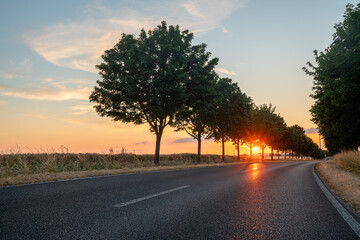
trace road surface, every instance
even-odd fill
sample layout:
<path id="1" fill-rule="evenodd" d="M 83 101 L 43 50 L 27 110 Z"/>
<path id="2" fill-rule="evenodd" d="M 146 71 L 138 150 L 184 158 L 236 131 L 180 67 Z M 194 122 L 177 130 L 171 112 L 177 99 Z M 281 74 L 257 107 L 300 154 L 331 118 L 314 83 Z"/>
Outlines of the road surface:
<path id="1" fill-rule="evenodd" d="M 349 226 L 329 201 L 317 184 L 312 173 L 313 162 L 243 164 L 219 167 L 112 176 L 11 187 L 0 188 L 0 239 L 358 239 L 357 235 Z"/>

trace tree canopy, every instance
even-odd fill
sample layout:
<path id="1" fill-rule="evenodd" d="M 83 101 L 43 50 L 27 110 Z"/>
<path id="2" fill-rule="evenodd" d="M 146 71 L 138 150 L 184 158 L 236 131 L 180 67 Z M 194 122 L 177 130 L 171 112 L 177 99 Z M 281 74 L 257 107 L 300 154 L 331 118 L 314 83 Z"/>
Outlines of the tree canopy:
<path id="1" fill-rule="evenodd" d="M 164 21 L 156 28 L 147 32 L 142 28 L 139 37 L 128 34 L 123 34 L 120 40 L 112 49 L 106 50 L 102 57 L 103 63 L 96 66 L 102 79 L 97 81 L 98 86 L 95 86 L 94 90 L 90 96 L 90 101 L 97 103 L 95 109 L 100 115 L 110 117 L 115 121 L 138 124 L 149 123 L 151 132 L 156 134 L 155 164 L 159 164 L 160 143 L 164 128 L 169 125 L 174 125 L 176 114 L 186 104 L 188 96 L 185 87 L 194 77 L 194 72 L 199 70 L 199 66 L 203 67 L 202 71 L 211 71 L 217 60 L 212 61 L 207 69 L 204 65 L 208 61 L 209 54 L 205 52 L 205 45 L 192 46 L 193 34 L 186 30 L 181 32 L 178 26 L 168 26 Z"/>
<path id="2" fill-rule="evenodd" d="M 310 111 L 312 115 L 312 121 L 318 125 L 319 131 L 324 138 L 326 146 L 330 152 L 335 153 L 345 149 L 357 149 L 360 145 L 360 46 L 360 3 L 356 6 L 348 4 L 344 16 L 344 21 L 335 25 L 335 31 L 332 44 L 323 52 L 314 51 L 315 56 L 316 66 L 310 63 L 306 63 L 310 69 L 302 68 L 306 73 L 314 78 L 313 94 L 310 96 L 316 101 Z"/>
<path id="3" fill-rule="evenodd" d="M 186 102 L 176 115 L 176 120 L 175 124 L 177 128 L 176 131 L 185 131 L 192 137 L 198 141 L 198 162 L 200 161 L 201 151 L 201 142 L 204 135 L 209 133 L 209 126 L 211 121 L 214 117 L 215 111 L 214 111 L 216 95 L 216 89 L 215 91 L 216 82 L 218 77 L 214 69 L 218 61 L 217 57 L 210 60 L 210 53 L 205 51 L 206 47 L 205 43 L 192 47 L 192 55 L 190 59 L 192 60 L 191 66 L 191 70 L 189 73 L 189 78 L 185 84 L 185 91 L 187 95 Z"/>
<path id="4" fill-rule="evenodd" d="M 252 99 L 245 94 L 241 92 L 241 90 L 236 83 L 232 82 L 232 80 L 228 78 L 220 78 L 217 82 L 215 88 L 216 96 L 215 100 L 214 113 L 214 117 L 210 123 L 210 134 L 207 136 L 213 138 L 217 141 L 222 141 L 222 158 L 224 161 L 225 153 L 225 141 L 229 140 L 232 134 L 236 127 L 240 125 L 244 121 L 244 117 L 248 114 L 251 109 L 252 105 Z"/>
<path id="5" fill-rule="evenodd" d="M 193 35 L 188 30 L 180 31 L 179 26 L 168 26 L 164 21 L 154 29 L 147 32 L 142 28 L 139 37 L 129 34 L 122 34 L 121 38 L 117 44 L 102 55 L 103 62 L 96 66 L 101 77 L 90 96 L 90 101 L 95 103 L 95 109 L 100 116 L 109 117 L 116 121 L 138 124 L 149 123 L 150 131 L 156 135 L 155 164 L 159 164 L 161 138 L 166 126 L 175 127 L 177 131 L 185 131 L 191 136 L 198 141 L 198 160 L 200 160 L 201 148 L 201 141 L 203 136 L 222 142 L 222 159 L 225 160 L 225 141 L 232 140 L 238 149 L 238 159 L 240 143 L 248 142 L 251 149 L 256 142 L 262 149 L 262 159 L 264 155 L 264 149 L 268 146 L 280 150 L 291 150 L 300 155 L 319 157 L 321 152 L 316 144 L 306 137 L 302 128 L 298 126 L 287 128 L 284 120 L 280 115 L 275 113 L 275 108 L 269 105 L 254 106 L 251 98 L 241 91 L 237 83 L 228 78 L 219 78 L 215 71 L 215 67 L 218 62 L 218 58 L 211 58 L 211 53 L 206 51 L 206 44 L 192 45 Z"/>

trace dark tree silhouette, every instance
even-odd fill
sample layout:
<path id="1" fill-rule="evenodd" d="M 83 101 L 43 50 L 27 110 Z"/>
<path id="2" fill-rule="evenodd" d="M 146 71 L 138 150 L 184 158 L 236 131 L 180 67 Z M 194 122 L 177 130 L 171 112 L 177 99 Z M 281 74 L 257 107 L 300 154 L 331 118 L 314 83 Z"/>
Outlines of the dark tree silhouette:
<path id="1" fill-rule="evenodd" d="M 194 52 L 198 48 L 203 50 L 202 46 L 196 47 L 192 47 L 191 43 L 194 35 L 187 30 L 181 32 L 178 26 L 167 26 L 166 22 L 162 22 L 156 29 L 146 32 L 142 29 L 138 38 L 129 34 L 123 34 L 120 40 L 113 48 L 108 50 L 102 55 L 103 63 L 96 66 L 100 71 L 101 80 L 97 81 L 97 85 L 90 96 L 90 101 L 96 103 L 95 108 L 99 115 L 113 118 L 114 121 L 121 121 L 127 123 L 142 124 L 147 122 L 150 126 L 150 131 L 156 135 L 155 164 L 159 164 L 160 144 L 164 129 L 168 125 L 173 126 L 175 117 L 179 110 L 185 105 L 187 98 L 185 87 L 190 78 L 194 62 L 196 67 L 199 61 L 191 58 L 198 57 Z"/>
<path id="2" fill-rule="evenodd" d="M 218 59 L 216 58 L 210 60 L 210 53 L 206 51 L 206 44 L 193 46 L 191 57 L 190 55 L 191 65 L 191 70 L 189 74 L 190 78 L 185 82 L 185 89 L 187 96 L 186 104 L 180 110 L 177 114 L 175 123 L 177 127 L 176 131 L 185 131 L 192 137 L 198 141 L 198 162 L 200 162 L 201 154 L 201 146 L 202 138 L 204 135 L 209 133 L 209 126 L 211 121 L 214 117 L 215 112 L 214 110 L 215 106 L 216 92 L 215 87 L 216 85 L 217 75 L 214 70 L 215 66 L 217 65 Z"/>
<path id="3" fill-rule="evenodd" d="M 330 152 L 335 153 L 346 149 L 357 150 L 360 145 L 360 107 L 359 103 L 360 95 L 360 3 L 356 7 L 348 3 L 344 16 L 344 21 L 335 25 L 336 32 L 333 36 L 333 43 L 323 52 L 314 51 L 317 67 L 308 62 L 307 64 L 311 69 L 303 68 L 306 73 L 314 78 L 313 94 L 311 95 L 315 102 L 311 109 L 312 121 L 318 125 L 319 131 L 324 138 L 326 146 Z"/>

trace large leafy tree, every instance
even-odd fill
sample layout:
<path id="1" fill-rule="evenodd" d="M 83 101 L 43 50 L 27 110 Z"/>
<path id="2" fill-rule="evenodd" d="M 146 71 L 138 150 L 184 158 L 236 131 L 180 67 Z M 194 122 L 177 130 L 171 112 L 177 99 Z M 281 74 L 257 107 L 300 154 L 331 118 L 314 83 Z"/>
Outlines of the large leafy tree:
<path id="1" fill-rule="evenodd" d="M 216 86 L 217 75 L 214 69 L 217 64 L 218 60 L 217 58 L 210 59 L 210 52 L 207 52 L 205 43 L 200 45 L 193 46 L 190 58 L 191 62 L 190 63 L 191 68 L 189 72 L 189 78 L 185 84 L 185 89 L 187 96 L 185 104 L 176 115 L 176 121 L 177 131 L 185 131 L 192 137 L 198 141 L 198 162 L 200 161 L 201 155 L 201 147 L 202 137 L 209 132 L 209 126 L 211 121 L 214 117 L 214 113 L 216 94 L 215 86 Z"/>
<path id="2" fill-rule="evenodd" d="M 216 94 L 214 110 L 214 117 L 209 124 L 211 130 L 207 138 L 213 137 L 217 142 L 221 140 L 222 146 L 222 159 L 225 160 L 225 142 L 230 139 L 230 137 L 235 128 L 233 127 L 235 126 L 243 121 L 244 116 L 248 115 L 252 105 L 252 100 L 244 93 L 242 93 L 238 85 L 228 78 L 220 78 L 217 82 L 215 88 Z"/>
<path id="3" fill-rule="evenodd" d="M 236 114 L 241 114 L 238 116 L 233 116 L 234 120 L 230 122 L 232 124 L 231 129 L 231 130 L 228 134 L 230 138 L 233 143 L 233 145 L 235 145 L 237 153 L 237 160 L 240 161 L 240 146 L 244 144 L 246 144 L 246 132 L 247 128 L 250 124 L 252 112 L 254 105 L 251 98 L 246 99 L 246 95 L 244 95 L 244 103 L 242 107 L 242 111 L 236 111 Z"/>
<path id="4" fill-rule="evenodd" d="M 181 32 L 178 26 L 167 26 L 166 22 L 163 22 L 153 30 L 147 32 L 143 29 L 138 37 L 128 34 L 123 34 L 120 40 L 112 49 L 106 50 L 102 57 L 103 63 L 96 66 L 102 79 L 98 81 L 90 97 L 90 101 L 95 102 L 95 108 L 99 115 L 110 117 L 115 121 L 121 121 L 127 123 L 142 124 L 147 122 L 150 126 L 150 131 L 156 135 L 155 164 L 159 164 L 160 144 L 164 129 L 167 125 L 173 125 L 176 114 L 185 103 L 187 97 L 185 89 L 185 84 L 189 79 L 193 61 L 190 59 L 197 56 L 191 53 L 194 49 L 191 44 L 194 35 L 187 30 Z"/>
<path id="5" fill-rule="evenodd" d="M 360 106 L 359 102 L 360 96 L 360 3 L 356 6 L 348 4 L 344 16 L 344 21 L 334 26 L 336 31 L 333 37 L 333 43 L 323 52 L 314 51 L 317 67 L 308 62 L 307 64 L 311 69 L 303 68 L 305 72 L 314 78 L 314 84 L 312 98 L 314 98 L 315 102 L 311 109 L 312 119 L 319 127 L 319 132 L 323 135 L 326 146 L 330 151 L 334 153 L 344 149 L 357 149 L 360 144 Z"/>
<path id="6" fill-rule="evenodd" d="M 259 145 L 262 150 L 262 160 L 264 160 L 264 151 L 267 146 L 275 145 L 279 143 L 282 137 L 283 132 L 286 127 L 284 119 L 279 115 L 275 113 L 275 108 L 270 104 L 268 105 L 264 104 L 253 108 L 250 121 L 247 127 L 246 126 L 245 139 L 249 142 L 250 152 L 252 153 L 251 149 L 255 142 Z"/>

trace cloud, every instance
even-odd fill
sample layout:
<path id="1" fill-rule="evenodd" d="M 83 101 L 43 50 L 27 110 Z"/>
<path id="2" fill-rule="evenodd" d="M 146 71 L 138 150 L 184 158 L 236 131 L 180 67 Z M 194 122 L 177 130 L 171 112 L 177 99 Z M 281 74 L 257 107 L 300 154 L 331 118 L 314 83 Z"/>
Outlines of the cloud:
<path id="1" fill-rule="evenodd" d="M 32 64 L 27 57 L 24 57 L 23 59 L 19 61 L 15 61 L 11 60 L 6 63 L 5 62 L 6 67 L 6 71 L 2 70 L 0 70 L 0 79 L 11 79 L 21 77 L 25 75 L 28 75 L 32 70 Z"/>
<path id="2" fill-rule="evenodd" d="M 7 96 L 35 100 L 61 101 L 68 100 L 87 100 L 89 96 L 92 89 L 87 87 L 75 89 L 69 88 L 62 86 L 57 86 L 37 88 L 20 88 L 8 86 L 0 86 L 0 96 Z"/>
<path id="3" fill-rule="evenodd" d="M 144 141 L 140 142 L 137 142 L 136 145 L 144 145 L 148 143 L 148 141 Z"/>
<path id="4" fill-rule="evenodd" d="M 246 0 L 228 0 L 219 2 L 214 0 L 200 0 L 196 1 L 176 1 L 156 3 L 145 6 L 140 6 L 135 10 L 120 8 L 123 10 L 113 10 L 100 5 L 102 2 L 87 5 L 84 11 L 85 16 L 84 20 L 63 22 L 53 25 L 48 26 L 40 30 L 27 32 L 23 35 L 23 39 L 32 49 L 49 62 L 62 67 L 98 73 L 95 65 L 101 63 L 101 56 L 105 50 L 114 46 L 121 36 L 121 33 L 138 34 L 141 28 L 147 29 L 152 29 L 163 20 L 166 19 L 169 24 L 178 24 L 184 29 L 188 29 L 193 32 L 198 33 L 206 32 L 217 28 L 224 19 L 237 9 L 244 6 Z M 97 14 L 96 19 L 91 15 Z M 151 11 L 151 15 L 145 14 Z"/>
<path id="5" fill-rule="evenodd" d="M 76 115 L 83 115 L 90 112 L 94 112 L 95 111 L 92 105 L 76 105 L 69 108 L 74 111 L 73 114 Z"/>
<path id="6" fill-rule="evenodd" d="M 237 73 L 233 72 L 223 68 L 216 68 L 215 70 L 221 73 L 234 76 L 237 76 Z"/>
<path id="7" fill-rule="evenodd" d="M 172 144 L 181 143 L 185 143 L 196 142 L 196 140 L 194 138 L 190 137 L 184 137 L 186 138 L 182 138 L 174 139 L 176 140 L 172 141 Z"/>
<path id="8" fill-rule="evenodd" d="M 182 4 L 183 8 L 191 15 L 202 19 L 206 19 L 206 15 L 199 9 L 197 5 L 198 5 L 196 1 L 189 1 Z"/>
<path id="9" fill-rule="evenodd" d="M 5 105 L 9 103 L 6 101 L 0 100 L 0 105 Z"/>
<path id="10" fill-rule="evenodd" d="M 224 26 L 222 29 L 223 34 L 224 33 L 228 33 L 228 31 Z"/>
<path id="11" fill-rule="evenodd" d="M 16 77 L 18 75 L 12 74 L 14 73 L 9 73 L 0 71 L 0 80 L 1 78 L 6 79 L 12 79 Z"/>
<path id="12" fill-rule="evenodd" d="M 310 129 L 305 129 L 305 134 L 311 134 L 318 133 L 318 129 L 316 128 L 308 128 Z"/>

